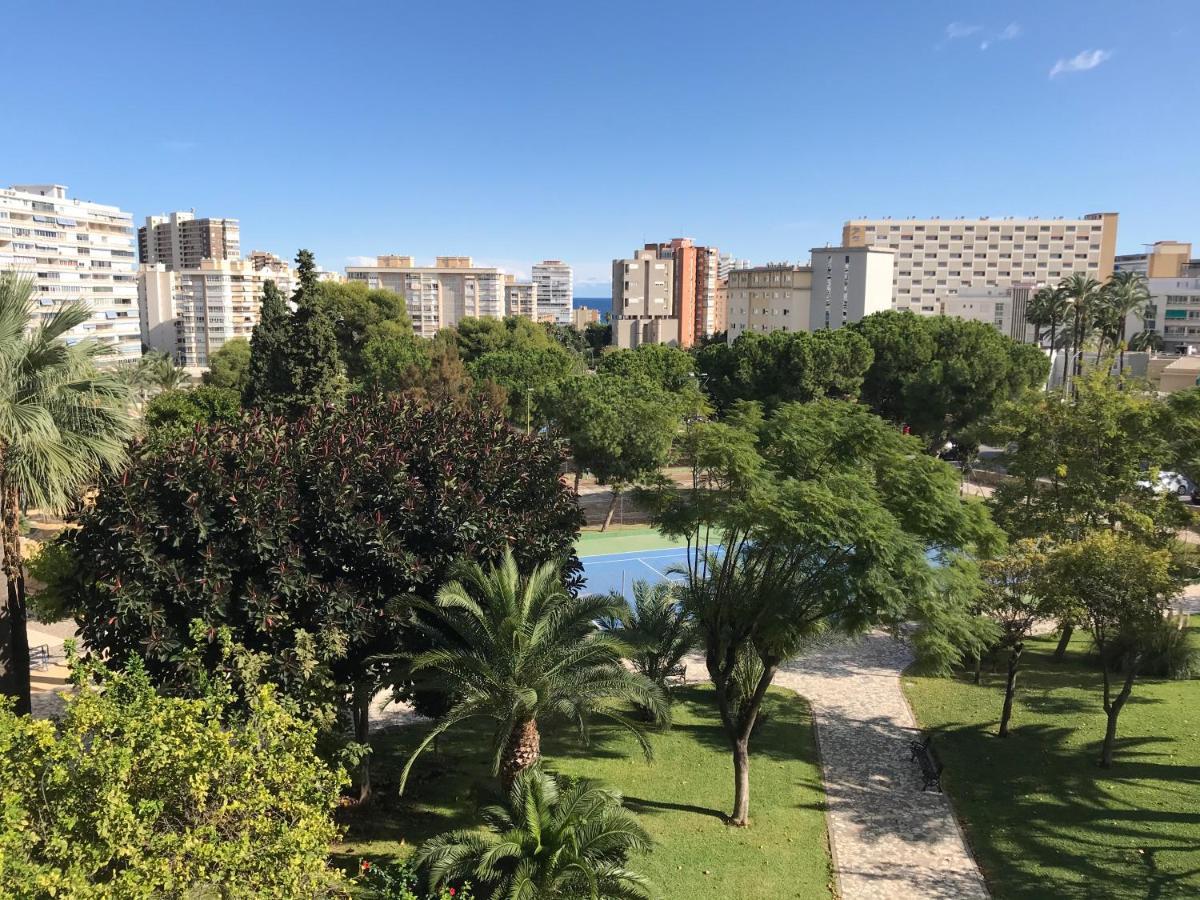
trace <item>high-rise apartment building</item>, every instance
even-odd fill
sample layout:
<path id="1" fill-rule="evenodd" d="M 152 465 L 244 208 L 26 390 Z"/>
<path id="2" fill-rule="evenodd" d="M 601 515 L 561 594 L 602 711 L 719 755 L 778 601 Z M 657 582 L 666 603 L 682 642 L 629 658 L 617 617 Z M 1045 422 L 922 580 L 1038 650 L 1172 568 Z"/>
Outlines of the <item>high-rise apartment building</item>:
<path id="1" fill-rule="evenodd" d="M 1127 254 L 1115 256 L 1114 270 L 1136 272 L 1148 278 L 1177 277 L 1181 269 L 1190 263 L 1191 251 L 1191 244 L 1186 242 L 1168 241 L 1158 241 L 1148 247 L 1145 252 L 1138 254 Z"/>
<path id="2" fill-rule="evenodd" d="M 558 324 L 568 325 L 572 324 L 573 294 L 573 271 L 570 265 L 560 260 L 545 260 L 533 266 L 531 276 L 536 289 L 537 314 Z"/>
<path id="3" fill-rule="evenodd" d="M 142 355 L 137 306 L 136 256 L 132 215 L 116 207 L 68 198 L 65 185 L 16 185 L 0 192 L 0 270 L 13 269 L 34 279 L 35 319 L 49 318 L 67 301 L 81 302 L 92 312 L 89 320 L 71 331 L 68 341 L 91 338 L 111 348 L 106 363 L 134 359 Z"/>
<path id="4" fill-rule="evenodd" d="M 1077 272 L 1104 282 L 1113 271 L 1118 219 L 1118 213 L 1094 213 L 1079 219 L 995 219 L 853 220 L 844 224 L 842 245 L 849 247 L 887 247 L 897 251 L 891 295 L 895 308 L 928 315 L 939 314 L 943 301 L 965 289 L 1004 287 L 1017 282 L 1050 283 Z"/>
<path id="5" fill-rule="evenodd" d="M 719 281 L 720 257 L 717 248 L 697 246 L 691 238 L 675 238 L 668 242 L 655 244 L 646 244 L 644 249 L 654 251 L 660 258 L 673 260 L 673 289 L 676 312 L 679 319 L 679 342 L 681 346 L 690 347 L 700 340 L 713 334 L 718 317 L 717 308 L 717 286 Z"/>
<path id="6" fill-rule="evenodd" d="M 661 257 L 657 249 L 647 248 L 636 252 L 634 258 L 613 260 L 612 293 L 612 345 L 624 349 L 630 349 L 645 343 L 658 343 L 678 346 L 680 342 L 680 318 L 676 309 L 674 294 L 674 263 L 672 259 Z"/>
<path id="7" fill-rule="evenodd" d="M 370 288 L 384 288 L 400 294 L 404 297 L 416 334 L 432 338 L 439 329 L 454 326 L 465 317 L 502 318 L 506 313 L 505 276 L 499 269 L 490 267 L 474 267 L 471 257 L 437 257 L 435 265 L 426 267 L 415 266 L 412 256 L 378 256 L 374 266 L 350 266 L 346 268 L 347 280 L 365 282 Z"/>
<path id="8" fill-rule="evenodd" d="M 275 275 L 269 268 L 256 269 L 250 260 L 206 260 L 191 269 L 171 269 L 162 263 L 141 266 L 138 280 L 138 302 L 140 313 L 142 340 L 148 347 L 169 354 L 178 365 L 192 369 L 207 368 L 212 355 L 231 339 L 239 337 L 250 338 L 259 318 L 263 285 Z"/>
<path id="9" fill-rule="evenodd" d="M 775 263 L 758 267 L 735 269 L 730 272 L 727 291 L 728 329 L 727 339 L 731 341 L 748 332 L 767 333 L 774 331 L 813 331 L 838 328 L 861 320 L 864 316 L 891 308 L 891 274 L 894 252 L 887 248 L 865 247 L 813 248 L 809 266 Z"/>
<path id="10" fill-rule="evenodd" d="M 237 260 L 240 256 L 240 227 L 237 219 L 225 218 L 196 218 L 193 211 L 178 211 L 162 216 L 149 216 L 138 230 L 138 243 L 139 261 L 146 265 L 164 264 L 168 269 L 196 269 L 202 260 Z"/>

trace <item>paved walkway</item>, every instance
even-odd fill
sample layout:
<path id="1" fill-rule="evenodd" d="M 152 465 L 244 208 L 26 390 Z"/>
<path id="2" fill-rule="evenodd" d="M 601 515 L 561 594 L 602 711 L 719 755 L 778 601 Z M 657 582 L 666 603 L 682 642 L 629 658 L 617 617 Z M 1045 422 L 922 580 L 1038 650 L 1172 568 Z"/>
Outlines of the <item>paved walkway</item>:
<path id="1" fill-rule="evenodd" d="M 858 640 L 827 647 L 791 664 L 778 674 L 775 684 L 793 689 L 811 702 L 817 723 L 828 808 L 829 829 L 842 900 L 910 900 L 985 898 L 989 896 L 977 866 L 966 847 L 947 798 L 935 792 L 923 792 L 919 766 L 911 760 L 908 745 L 915 731 L 915 721 L 900 688 L 900 673 L 914 660 L 909 647 L 878 631 Z"/>

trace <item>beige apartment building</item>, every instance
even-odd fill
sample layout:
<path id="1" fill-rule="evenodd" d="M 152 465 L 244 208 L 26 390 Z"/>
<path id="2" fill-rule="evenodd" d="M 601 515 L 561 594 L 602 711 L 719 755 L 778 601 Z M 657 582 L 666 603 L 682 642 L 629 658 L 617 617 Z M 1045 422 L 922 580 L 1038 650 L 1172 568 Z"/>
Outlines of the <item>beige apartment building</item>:
<path id="1" fill-rule="evenodd" d="M 505 294 L 505 314 L 511 316 L 518 316 L 539 322 L 538 287 L 534 282 L 517 282 L 514 275 L 506 275 L 504 288 Z M 555 320 L 551 315 L 551 321 Z"/>
<path id="2" fill-rule="evenodd" d="M 54 315 L 65 302 L 79 302 L 91 310 L 88 320 L 70 331 L 67 339 L 70 343 L 89 338 L 105 345 L 111 351 L 102 361 L 102 365 L 136 359 L 142 354 L 137 305 L 137 263 L 132 215 L 114 206 L 70 198 L 64 185 L 16 185 L 0 192 L 0 271 L 13 270 L 34 279 L 34 325 Z"/>
<path id="3" fill-rule="evenodd" d="M 890 308 L 894 250 L 876 247 L 813 248 L 809 266 L 780 263 L 730 271 L 727 292 L 728 340 L 732 341 L 746 332 L 813 331 L 838 328 L 861 320 L 864 316 Z"/>
<path id="4" fill-rule="evenodd" d="M 169 354 L 179 365 L 195 372 L 208 368 L 210 357 L 229 340 L 238 337 L 249 339 L 259 318 L 263 285 L 276 274 L 266 267 L 257 270 L 251 260 L 202 260 L 195 268 L 171 269 L 162 263 L 140 267 L 138 279 L 138 298 L 142 340 L 149 348 Z"/>
<path id="5" fill-rule="evenodd" d="M 196 269 L 201 261 L 210 259 L 235 260 L 240 258 L 240 227 L 237 218 L 196 218 L 193 211 L 176 211 L 164 216 L 149 216 L 138 230 L 139 262 L 144 265 L 164 264 L 168 269 Z"/>
<path id="6" fill-rule="evenodd" d="M 636 252 L 634 258 L 614 260 L 612 270 L 612 346 L 629 349 L 645 343 L 658 343 L 676 346 L 680 345 L 680 320 L 675 306 L 674 287 L 674 261 L 670 258 L 661 258 L 657 249 L 644 249 Z"/>
<path id="7" fill-rule="evenodd" d="M 579 331 L 584 331 L 591 324 L 598 324 L 600 321 L 600 311 L 584 306 L 572 308 L 572 326 Z"/>
<path id="8" fill-rule="evenodd" d="M 967 219 L 851 220 L 844 224 L 842 244 L 848 247 L 888 247 L 896 252 L 891 298 L 895 308 L 927 315 L 940 314 L 943 301 L 967 289 L 997 288 L 1016 283 L 1052 283 L 1076 272 L 1089 275 L 1103 283 L 1114 269 L 1118 216 L 1117 212 L 1088 214 L 1078 219 Z"/>
<path id="9" fill-rule="evenodd" d="M 416 266 L 412 256 L 384 255 L 377 258 L 374 266 L 350 266 L 346 268 L 347 280 L 365 282 L 370 287 L 391 290 L 404 296 L 416 334 L 432 338 L 439 329 L 454 326 L 465 317 L 502 318 L 506 310 L 505 274 L 497 268 L 474 266 L 470 256 L 437 257 L 434 266 Z"/>

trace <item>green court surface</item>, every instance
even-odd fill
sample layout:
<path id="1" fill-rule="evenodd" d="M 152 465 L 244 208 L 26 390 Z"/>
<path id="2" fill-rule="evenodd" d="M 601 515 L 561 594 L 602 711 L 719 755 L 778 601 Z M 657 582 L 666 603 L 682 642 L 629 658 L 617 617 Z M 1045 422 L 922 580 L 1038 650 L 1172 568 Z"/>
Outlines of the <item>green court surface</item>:
<path id="1" fill-rule="evenodd" d="M 684 546 L 685 542 L 681 539 L 666 537 L 650 526 L 617 526 L 604 533 L 597 531 L 584 531 L 574 544 L 576 552 L 579 557 L 679 547 Z"/>

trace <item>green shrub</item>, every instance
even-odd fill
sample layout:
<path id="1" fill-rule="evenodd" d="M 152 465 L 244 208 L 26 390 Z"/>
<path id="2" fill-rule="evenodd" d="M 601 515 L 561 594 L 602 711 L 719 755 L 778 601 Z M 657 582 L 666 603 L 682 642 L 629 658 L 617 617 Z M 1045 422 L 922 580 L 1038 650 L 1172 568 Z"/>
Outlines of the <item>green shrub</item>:
<path id="1" fill-rule="evenodd" d="M 7 700 L 0 705 L 0 897 L 319 897 L 333 894 L 340 880 L 327 864 L 328 845 L 338 834 L 330 816 L 338 797 L 341 779 L 314 755 L 315 730 L 284 709 L 266 686 L 243 704 L 234 704 L 229 687 L 218 683 L 199 700 L 158 696 L 141 666 L 133 662 L 125 671 L 109 672 L 94 664 L 75 666 L 76 695 L 69 698 L 61 723 L 16 716 Z"/>
<path id="2" fill-rule="evenodd" d="M 1200 675 L 1200 650 L 1187 628 L 1188 616 L 1184 612 L 1166 616 L 1159 625 L 1137 641 L 1141 644 L 1142 658 L 1138 670 L 1141 675 L 1182 680 Z M 1124 637 L 1112 643 L 1108 649 L 1108 655 L 1114 668 L 1123 670 L 1122 661 L 1135 642 L 1130 638 Z"/>
<path id="3" fill-rule="evenodd" d="M 422 893 L 419 888 L 420 879 L 414 867 L 408 862 L 390 865 L 364 860 L 360 863 L 360 884 L 368 888 L 373 896 L 382 900 L 474 900 L 470 884 L 465 882 L 461 888 L 442 886 L 432 893 Z"/>

